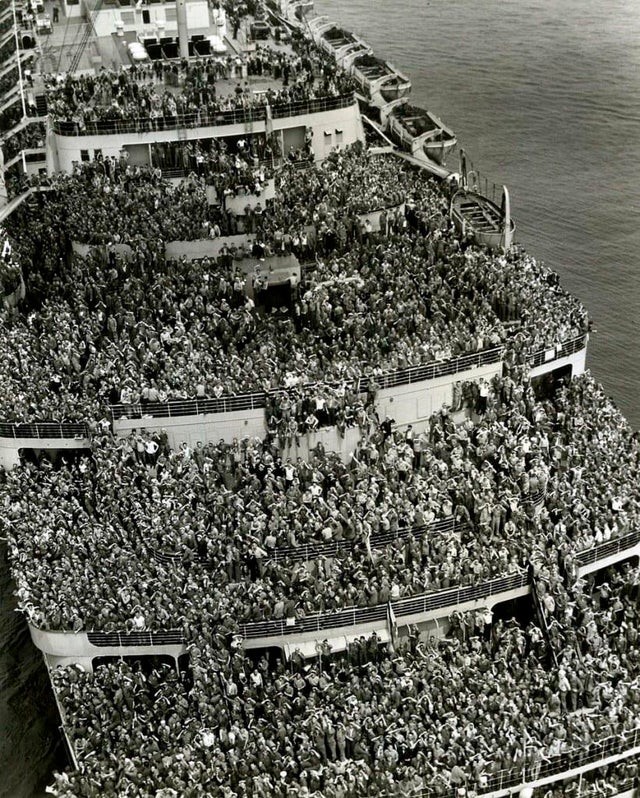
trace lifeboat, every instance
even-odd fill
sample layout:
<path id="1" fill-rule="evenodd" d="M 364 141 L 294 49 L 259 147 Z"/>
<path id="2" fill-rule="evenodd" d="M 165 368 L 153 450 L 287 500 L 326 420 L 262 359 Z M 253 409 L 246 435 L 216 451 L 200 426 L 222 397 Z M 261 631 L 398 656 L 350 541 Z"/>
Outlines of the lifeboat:
<path id="1" fill-rule="evenodd" d="M 373 105 L 380 107 L 390 102 L 406 97 L 411 92 L 411 82 L 409 78 L 388 62 L 377 57 L 370 51 L 359 54 L 347 59 L 344 65 L 350 72 L 355 81 L 360 88 L 364 97 Z"/>
<path id="2" fill-rule="evenodd" d="M 334 57 L 338 63 L 342 64 L 343 60 L 356 49 L 359 49 L 366 52 L 371 52 L 371 49 L 366 42 L 349 31 L 338 26 L 331 21 L 319 23 L 314 20 L 310 25 L 312 31 L 312 35 L 316 44 Z"/>
<path id="3" fill-rule="evenodd" d="M 451 202 L 451 215 L 456 226 L 461 234 L 471 233 L 476 243 L 486 246 L 492 249 L 500 249 L 507 251 L 512 247 L 515 230 L 515 224 L 511 217 L 509 195 L 507 190 L 504 186 L 501 207 L 478 192 L 464 188 L 457 191 L 453 196 Z"/>
<path id="4" fill-rule="evenodd" d="M 283 17 L 291 22 L 300 23 L 305 23 L 307 18 L 311 15 L 314 9 L 314 5 L 313 0 L 281 0 L 280 5 L 280 10 Z"/>
<path id="5" fill-rule="evenodd" d="M 410 104 L 405 98 L 390 103 L 381 109 L 381 115 L 385 132 L 404 150 L 419 160 L 434 161 L 439 164 L 444 163 L 446 156 L 457 143 L 455 133 L 442 122 L 437 116 L 426 110 Z"/>
<path id="6" fill-rule="evenodd" d="M 291 10 L 296 18 L 300 21 L 302 21 L 313 12 L 314 8 L 313 0 L 299 0 L 290 3 Z"/>

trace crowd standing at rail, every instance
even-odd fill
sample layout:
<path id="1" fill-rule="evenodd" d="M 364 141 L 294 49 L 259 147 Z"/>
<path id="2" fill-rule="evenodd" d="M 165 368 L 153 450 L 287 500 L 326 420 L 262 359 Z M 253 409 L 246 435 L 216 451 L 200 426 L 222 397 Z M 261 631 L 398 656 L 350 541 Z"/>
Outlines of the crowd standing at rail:
<path id="1" fill-rule="evenodd" d="M 167 629 L 184 619 L 195 625 L 202 609 L 236 623 L 292 617 L 349 606 L 371 606 L 440 589 L 480 584 L 491 578 L 521 572 L 537 557 L 573 574 L 578 552 L 634 530 L 638 522 L 638 441 L 591 379 L 583 376 L 567 385 L 554 401 L 535 402 L 530 388 L 509 378 L 496 381 L 483 415 L 456 427 L 446 413 L 433 417 L 428 434 L 414 438 L 374 423 L 347 464 L 320 450 L 308 462 L 283 460 L 276 445 L 253 440 L 168 451 L 165 438 L 138 434 L 117 441 L 97 432 L 92 452 L 60 467 L 29 464 L 8 474 L 2 490 L 5 520 L 21 605 L 34 625 L 51 629 Z M 337 544 L 338 552 L 313 551 L 324 544 Z M 307 556 L 296 554 L 306 543 L 312 547 Z M 37 516 L 25 511 L 37 506 Z"/>
<path id="2" fill-rule="evenodd" d="M 507 345 L 513 359 L 526 360 L 528 351 L 550 347 L 584 333 L 588 324 L 583 308 L 551 279 L 554 275 L 527 255 L 495 256 L 466 241 L 461 244 L 445 220 L 446 196 L 438 186 L 406 167 L 393 171 L 389 157 L 370 157 L 355 149 L 332 157 L 326 166 L 303 172 L 283 173 L 277 200 L 249 222 L 264 254 L 297 253 L 302 260 L 316 257 L 315 268 L 305 269 L 301 283 L 292 288 L 290 306 L 269 313 L 250 298 L 243 263 L 260 260 L 247 249 L 244 261 L 235 260 L 230 251 L 217 261 L 165 261 L 165 241 L 204 238 L 216 227 L 203 182 L 193 177 L 174 187 L 157 172 L 109 159 L 78 168 L 74 176 L 54 178 L 53 190 L 36 199 L 39 212 L 35 220 L 31 208 L 15 212 L 9 230 L 21 246 L 22 263 L 34 263 L 26 277 L 32 306 L 2 318 L 8 344 L 2 368 L 2 416 L 15 421 L 101 419 L 105 403 L 228 395 L 295 387 L 291 403 L 301 402 L 303 415 L 293 419 L 303 431 L 309 416 L 305 403 L 328 393 L 343 407 L 341 425 L 350 424 L 361 406 L 346 406 L 340 397 L 355 389 L 363 375 L 381 381 L 386 372 Z M 85 257 L 68 257 L 70 241 L 110 244 L 109 251 L 94 249 Z M 277 428 L 287 414 L 280 392 L 271 398 L 270 413 Z M 357 218 L 365 210 L 378 212 L 380 231 L 366 231 Z M 379 207 L 385 195 L 390 202 L 406 197 L 405 212 Z M 364 186 L 352 208 L 346 199 L 355 185 L 353 173 Z M 54 221 L 62 216 L 67 220 L 65 234 Z"/>
<path id="3" fill-rule="evenodd" d="M 44 124 L 40 122 L 34 122 L 15 133 L 2 142 L 2 149 L 5 163 L 13 158 L 24 149 L 36 148 L 40 148 L 45 145 L 46 133 L 46 129 Z"/>
<path id="4" fill-rule="evenodd" d="M 178 149 L 169 144 L 163 148 L 157 145 L 153 158 L 154 164 L 162 169 L 168 168 L 203 177 L 207 184 L 215 188 L 217 198 L 224 209 L 227 198 L 239 196 L 258 197 L 263 195 L 266 182 L 274 176 L 274 165 L 277 155 L 267 139 L 252 137 L 240 138 L 234 152 L 222 140 L 218 143 L 216 139 L 192 142 Z M 222 235 L 219 229 L 217 236 Z"/>
<path id="5" fill-rule="evenodd" d="M 332 58 L 303 37 L 295 37 L 292 53 L 260 44 L 246 63 L 235 57 L 213 57 L 195 61 L 185 59 L 173 62 L 155 61 L 148 65 L 135 65 L 127 70 L 102 69 L 98 74 L 45 75 L 49 113 L 54 121 L 74 125 L 81 135 L 92 125 L 119 121 L 137 124 L 148 130 L 162 129 L 167 125 L 175 125 L 176 118 L 192 120 L 192 126 L 214 124 L 217 116 L 230 112 L 263 108 L 351 94 L 354 87 L 353 81 Z M 251 78 L 259 79 L 260 91 L 253 92 Z"/>
<path id="6" fill-rule="evenodd" d="M 45 629 L 142 631 L 180 625 L 189 646 L 189 667 L 178 674 L 167 665 L 148 670 L 122 662 L 99 667 L 93 676 L 73 667 L 54 671 L 66 723 L 80 755 L 80 772 L 58 775 L 54 789 L 60 798 L 109 794 L 177 796 L 304 796 L 407 795 L 425 789 L 436 795 L 483 788 L 498 771 L 534 773 L 553 757 L 635 728 L 640 707 L 639 571 L 610 571 L 606 581 L 576 579 L 576 553 L 637 527 L 639 442 L 588 375 L 563 387 L 551 400 L 537 400 L 526 380 L 528 355 L 586 333 L 586 314 L 543 266 L 521 252 L 499 257 L 456 237 L 446 218 L 447 192 L 392 160 L 363 155 L 357 148 L 333 156 L 321 169 L 284 171 L 277 200 L 240 218 L 208 206 L 207 183 L 221 195 L 260 193 L 269 173 L 250 146 L 246 153 L 208 152 L 205 167 L 176 188 L 163 179 L 161 168 L 143 169 L 109 157 L 48 181 L 53 192 L 12 222 L 28 272 L 30 303 L 3 313 L 0 322 L 7 343 L 0 416 L 21 421 L 91 419 L 92 450 L 52 463 L 46 457 L 3 475 L 0 493 L 20 606 L 33 624 Z M 56 119 L 77 123 L 215 113 L 347 93 L 352 83 L 317 49 L 298 43 L 295 55 L 259 46 L 247 64 L 249 76 L 283 82 L 258 99 L 243 79 L 224 97 L 214 83 L 230 78 L 238 65 L 213 59 L 164 69 L 163 65 L 63 80 L 49 88 L 50 109 Z M 246 621 L 291 618 L 346 606 L 370 606 L 519 571 L 530 564 L 550 623 L 547 636 L 535 623 L 494 622 L 486 612 L 451 615 L 447 639 L 422 641 L 412 627 L 389 647 L 363 637 L 339 657 L 323 646 L 312 664 L 294 656 L 289 666 L 242 654 L 238 637 Z M 129 404 L 267 391 L 267 438 L 169 450 L 165 434 L 113 439 L 104 418 L 107 401 Z M 456 427 L 446 410 L 433 417 L 424 434 L 395 430 L 375 413 L 376 390 L 387 372 L 495 347 L 505 348 L 506 371 L 476 405 L 477 389 L 463 386 L 469 420 Z M 256 237 L 252 257 L 291 253 L 312 264 L 286 308 L 270 315 L 248 297 L 237 253 L 226 250 L 219 262 L 166 261 L 166 241 L 214 238 L 240 231 Z M 322 425 L 359 428 L 360 441 L 346 462 L 318 448 L 307 462 L 284 457 L 281 449 Z M 5 157 L 42 136 L 35 124 L 4 144 Z M 338 544 L 336 554 L 301 559 L 296 551 L 304 545 Z M 108 248 L 69 259 L 70 240 Z M 631 764 L 619 778 L 637 776 Z M 65 234 L 52 222 L 65 217 Z"/>
<path id="7" fill-rule="evenodd" d="M 637 790 L 640 785 L 640 763 L 637 757 L 629 757 L 618 762 L 589 771 L 576 777 L 558 782 L 539 788 L 534 791 L 535 798 L 573 798 L 577 796 L 585 796 L 589 798 L 608 798 L 633 790 Z"/>
<path id="8" fill-rule="evenodd" d="M 315 661 L 270 665 L 265 658 L 251 658 L 225 639 L 223 630 L 205 626 L 189 647 L 191 669 L 178 675 L 168 664 L 147 674 L 122 662 L 99 668 L 93 676 L 69 667 L 54 674 L 73 739 L 81 751 L 81 772 L 57 778 L 57 795 L 96 795 L 93 779 L 104 789 L 134 795 L 148 794 L 150 785 L 168 795 L 286 796 L 421 795 L 447 796 L 466 789 L 482 793 L 491 778 L 502 772 L 517 783 L 525 769 L 534 779 L 544 764 L 574 749 L 596 750 L 599 741 L 636 728 L 640 703 L 640 651 L 637 641 L 639 572 L 627 570 L 610 573 L 605 603 L 602 585 L 593 580 L 564 585 L 561 578 L 555 579 L 558 623 L 566 633 L 585 630 L 585 635 L 566 645 L 558 666 L 552 664 L 551 647 L 534 622 L 523 628 L 515 619 L 488 624 L 474 613 L 464 614 L 447 639 L 422 641 L 411 629 L 389 649 L 374 638 L 355 640 L 346 656 L 335 657 L 326 646 Z"/>

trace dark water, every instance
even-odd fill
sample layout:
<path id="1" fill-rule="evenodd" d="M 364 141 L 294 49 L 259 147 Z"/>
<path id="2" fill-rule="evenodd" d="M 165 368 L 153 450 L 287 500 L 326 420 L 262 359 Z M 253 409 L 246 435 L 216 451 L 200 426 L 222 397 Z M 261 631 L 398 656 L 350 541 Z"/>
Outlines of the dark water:
<path id="1" fill-rule="evenodd" d="M 455 0 L 349 0 L 316 0 L 316 8 L 365 37 L 380 55 L 385 55 L 413 78 L 413 100 L 435 112 L 451 125 L 476 166 L 496 182 L 508 184 L 520 242 L 559 272 L 565 285 L 582 299 L 590 310 L 597 330 L 590 343 L 589 365 L 635 427 L 640 427 L 640 403 L 637 398 L 640 358 L 637 329 L 640 325 L 640 5 L 634 0 Z M 38 794 L 60 752 L 55 743 L 56 721 L 48 690 L 47 676 L 14 607 L 3 551 L 0 551 L 0 582 L 3 594 L 0 615 L 0 798 L 21 798 Z"/>
<path id="2" fill-rule="evenodd" d="M 50 779 L 51 767 L 64 765 L 64 755 L 57 728 L 58 720 L 46 670 L 40 654 L 33 646 L 24 620 L 15 610 L 15 600 L 12 594 L 14 587 L 10 580 L 6 558 L 6 548 L 3 542 L 0 547 L 0 584 L 2 588 L 2 603 L 0 607 L 0 640 L 2 644 L 0 656 L 0 797 L 5 798 L 24 798 L 44 795 L 44 788 Z"/>

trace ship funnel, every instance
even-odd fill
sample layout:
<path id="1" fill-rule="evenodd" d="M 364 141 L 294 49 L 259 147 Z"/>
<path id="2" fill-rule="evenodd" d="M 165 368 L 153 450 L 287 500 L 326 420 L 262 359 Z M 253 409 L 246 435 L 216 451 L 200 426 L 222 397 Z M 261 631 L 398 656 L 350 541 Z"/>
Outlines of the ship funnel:
<path id="1" fill-rule="evenodd" d="M 179 52 L 181 58 L 189 58 L 188 40 L 189 42 L 187 22 L 187 10 L 186 6 L 187 0 L 176 0 L 176 14 L 178 29 Z"/>
<path id="2" fill-rule="evenodd" d="M 510 197 L 507 187 L 503 185 L 502 190 L 502 211 L 504 227 L 503 238 L 503 248 L 505 252 L 508 252 L 511 248 L 513 241 L 513 228 L 511 220 Z"/>

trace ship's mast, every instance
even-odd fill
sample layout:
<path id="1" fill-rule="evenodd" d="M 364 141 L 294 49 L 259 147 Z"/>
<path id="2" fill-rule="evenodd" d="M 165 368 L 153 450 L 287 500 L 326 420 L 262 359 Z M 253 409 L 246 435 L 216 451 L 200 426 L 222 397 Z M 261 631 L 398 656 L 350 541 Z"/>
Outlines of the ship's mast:
<path id="1" fill-rule="evenodd" d="M 176 14 L 178 29 L 179 52 L 181 58 L 188 58 L 189 55 L 188 44 L 187 9 L 186 8 L 187 0 L 176 0 Z"/>

